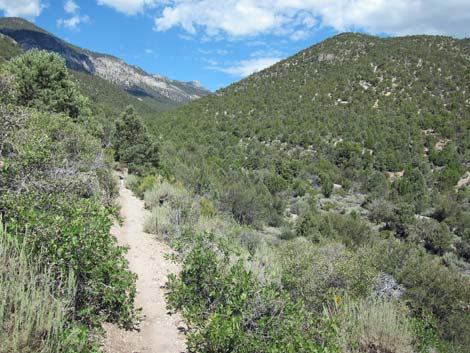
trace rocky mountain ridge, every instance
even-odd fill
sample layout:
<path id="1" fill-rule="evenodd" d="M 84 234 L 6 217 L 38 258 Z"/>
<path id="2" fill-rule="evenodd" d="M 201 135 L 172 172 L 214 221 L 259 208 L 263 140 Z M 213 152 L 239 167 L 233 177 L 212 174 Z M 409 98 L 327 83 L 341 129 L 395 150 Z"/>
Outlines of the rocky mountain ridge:
<path id="1" fill-rule="evenodd" d="M 98 76 L 119 86 L 130 93 L 138 97 L 148 97 L 160 101 L 169 101 L 179 105 L 207 95 L 209 92 L 197 82 L 183 82 L 170 79 L 161 75 L 148 73 L 138 67 L 128 64 L 122 60 L 113 56 L 94 52 L 77 47 L 68 43 L 21 18 L 1 18 L 0 23 L 0 33 L 10 38 L 19 44 L 23 50 L 40 49 L 55 52 L 64 58 L 68 67 L 73 70 L 80 71 Z"/>

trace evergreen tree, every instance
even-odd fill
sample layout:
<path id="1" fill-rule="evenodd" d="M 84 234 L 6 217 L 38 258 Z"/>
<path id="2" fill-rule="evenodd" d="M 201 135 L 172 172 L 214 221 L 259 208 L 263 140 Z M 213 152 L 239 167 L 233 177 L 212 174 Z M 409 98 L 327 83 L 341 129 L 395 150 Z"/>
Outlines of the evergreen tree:
<path id="1" fill-rule="evenodd" d="M 121 116 L 116 122 L 115 126 L 114 141 L 114 146 L 116 153 L 116 160 L 127 164 L 130 172 L 140 175 L 144 174 L 159 166 L 159 149 L 157 144 L 150 139 L 148 132 L 139 116 L 137 114 L 133 106 L 128 106 Z"/>
<path id="2" fill-rule="evenodd" d="M 17 104 L 24 106 L 35 108 L 41 111 L 49 111 L 59 113 L 64 113 L 76 121 L 79 116 L 85 116 L 90 115 L 87 98 L 80 94 L 67 69 L 64 59 L 57 54 L 44 51 L 35 50 L 31 50 L 22 55 L 11 60 L 6 66 L 6 71 L 12 75 L 15 85 L 14 89 L 11 95 Z"/>

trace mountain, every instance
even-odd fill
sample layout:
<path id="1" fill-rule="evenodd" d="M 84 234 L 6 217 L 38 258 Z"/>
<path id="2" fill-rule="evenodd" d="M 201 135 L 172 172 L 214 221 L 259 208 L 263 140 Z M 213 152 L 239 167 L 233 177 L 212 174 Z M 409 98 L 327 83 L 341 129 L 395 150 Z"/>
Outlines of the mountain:
<path id="1" fill-rule="evenodd" d="M 298 278 L 302 260 L 292 260 L 310 244 L 317 249 L 327 243 L 338 242 L 354 251 L 381 245 L 371 252 L 378 269 L 390 275 L 406 288 L 406 299 L 414 313 L 432 313 L 439 335 L 456 347 L 448 351 L 463 352 L 470 346 L 468 333 L 470 318 L 468 314 L 470 258 L 470 41 L 438 36 L 418 36 L 382 38 L 352 33 L 343 33 L 324 41 L 209 96 L 167 112 L 150 121 L 163 144 L 161 160 L 165 171 L 196 192 L 214 201 L 220 209 L 242 223 L 260 229 L 293 247 L 287 259 L 295 264 L 288 278 Z M 313 274 L 324 270 L 311 264 L 304 281 L 299 279 L 298 293 L 305 291 Z M 267 238 L 247 238 L 239 240 L 255 247 Z M 301 296 L 307 301 L 318 295 L 316 282 L 310 295 Z M 458 293 L 453 299 L 437 299 L 435 293 L 442 293 L 442 298 Z M 286 287 L 292 289 L 292 282 L 287 280 Z"/>
<path id="2" fill-rule="evenodd" d="M 247 223 L 263 221 L 273 225 L 280 223 L 297 208 L 298 195 L 316 194 L 314 203 L 322 210 L 333 209 L 344 213 L 352 210 L 379 223 L 384 222 L 399 235 L 407 234 L 405 220 L 394 222 L 389 214 L 374 218 L 379 205 L 390 207 L 387 212 L 398 212 L 406 205 L 409 217 L 435 217 L 440 222 L 449 217 L 436 215 L 447 199 L 457 200 L 455 209 L 470 215 L 466 196 L 456 196 L 469 185 L 470 155 L 470 53 L 469 41 L 437 36 L 416 36 L 392 38 L 379 38 L 361 34 L 345 33 L 326 40 L 212 95 L 165 113 L 152 123 L 158 125 L 158 133 L 172 143 L 165 153 L 168 166 L 177 177 L 201 192 L 215 195 L 224 203 L 224 194 L 231 186 L 246 193 L 246 212 L 238 215 L 239 220 Z M 460 237 L 466 228 L 453 218 L 448 224 Z M 227 210 L 238 213 L 232 204 Z M 427 248 L 441 252 L 428 244 Z"/>
<path id="3" fill-rule="evenodd" d="M 97 76 L 117 85 L 133 95 L 142 99 L 153 100 L 171 106 L 179 105 L 201 97 L 210 93 L 196 81 L 192 82 L 183 82 L 170 79 L 160 75 L 150 74 L 138 67 L 128 64 L 122 60 L 113 56 L 98 53 L 77 47 L 60 39 L 48 32 L 21 18 L 1 18 L 0 23 L 0 33 L 11 38 L 19 44 L 24 51 L 35 48 L 55 52 L 64 58 L 68 67 L 73 70 Z"/>
<path id="4" fill-rule="evenodd" d="M 193 146 L 205 153 L 211 144 L 220 144 L 224 147 L 214 151 L 219 158 L 232 159 L 226 148 L 236 149 L 251 148 L 277 151 L 279 155 L 301 162 L 300 168 L 312 183 L 315 173 L 306 170 L 321 160 L 330 162 L 335 173 L 328 172 L 339 185 L 347 179 L 351 182 L 357 181 L 357 172 L 367 168 L 383 174 L 399 172 L 416 163 L 425 163 L 430 177 L 439 175 L 442 171 L 434 165 L 436 154 L 449 150 L 455 153 L 462 171 L 470 167 L 469 143 L 470 87 L 470 48 L 467 41 L 435 36 L 416 36 L 393 38 L 380 38 L 359 34 L 346 33 L 334 37 L 307 49 L 273 66 L 200 100 L 167 113 L 157 122 L 160 128 L 167 123 L 169 132 L 176 123 L 186 132 L 181 142 L 187 146 Z M 250 159 L 241 162 L 235 154 L 232 161 L 250 170 L 260 169 L 260 165 L 250 165 Z M 260 164 L 272 165 L 261 156 L 255 157 L 264 161 Z M 173 138 L 179 139 L 181 135 L 172 134 Z"/>

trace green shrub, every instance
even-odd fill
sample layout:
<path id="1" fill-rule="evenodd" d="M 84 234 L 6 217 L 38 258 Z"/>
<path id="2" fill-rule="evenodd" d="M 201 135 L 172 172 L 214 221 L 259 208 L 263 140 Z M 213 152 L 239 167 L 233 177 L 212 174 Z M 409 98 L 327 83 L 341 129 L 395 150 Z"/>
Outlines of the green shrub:
<path id="1" fill-rule="evenodd" d="M 334 184 L 330 177 L 327 175 L 326 174 L 322 174 L 320 177 L 321 181 L 321 190 L 324 196 L 328 198 L 330 197 L 333 192 L 334 188 Z"/>
<path id="2" fill-rule="evenodd" d="M 103 207 L 98 199 L 75 199 L 68 195 L 47 195 L 31 192 L 19 195 L 4 195 L 0 200 L 0 208 L 9 210 L 5 213 L 6 224 L 13 234 L 25 234 L 24 239 L 25 248 L 32 257 L 42 256 L 44 261 L 53 266 L 54 274 L 60 277 L 72 271 L 77 279 L 77 294 L 75 298 L 76 318 L 88 324 L 95 325 L 104 320 L 118 323 L 131 329 L 136 323 L 133 302 L 135 295 L 135 275 L 129 271 L 123 255 L 126 249 L 117 245 L 116 239 L 109 234 L 112 221 L 112 209 Z"/>
<path id="3" fill-rule="evenodd" d="M 351 248 L 355 248 L 371 242 L 373 238 L 373 232 L 369 224 L 353 214 L 351 215 L 341 215 L 333 212 L 323 213 L 316 212 L 315 210 L 310 210 L 301 216 L 296 223 L 296 235 L 300 237 L 304 237 L 313 242 L 319 242 L 323 239 L 339 241 Z"/>
<path id="4" fill-rule="evenodd" d="M 146 127 L 141 120 L 132 106 L 128 106 L 116 122 L 113 138 L 113 143 L 116 154 L 116 160 L 120 162 L 128 165 L 129 172 L 135 174 L 142 176 L 156 171 L 155 170 L 159 164 L 159 148 L 157 144 L 151 140 L 150 136 L 147 131 Z"/>
<path id="5" fill-rule="evenodd" d="M 178 208 L 183 206 L 187 208 L 191 207 L 192 199 L 188 191 L 183 188 L 171 183 L 164 181 L 160 183 L 155 183 L 155 180 L 152 178 L 147 179 L 151 182 L 148 184 L 154 186 L 149 188 L 144 192 L 144 199 L 146 207 L 149 208 L 160 206 L 166 204 L 164 203 L 169 203 L 171 207 Z"/>
<path id="6" fill-rule="evenodd" d="M 68 71 L 65 64 L 65 60 L 57 54 L 44 51 L 34 50 L 30 50 L 18 57 L 11 59 L 6 66 L 6 71 L 12 74 L 15 84 L 15 91 L 10 93 L 16 98 L 16 103 L 23 106 L 32 107 L 42 111 L 47 111 L 66 114 L 76 121 L 80 117 L 90 115 L 90 110 L 88 104 L 88 100 L 79 92 Z"/>
<path id="7" fill-rule="evenodd" d="M 217 215 L 217 211 L 211 200 L 210 200 L 206 198 L 201 198 L 199 202 L 200 204 L 200 211 L 202 216 L 211 218 L 216 216 Z"/>
<path id="8" fill-rule="evenodd" d="M 414 315 L 419 318 L 425 318 L 429 316 L 435 318 L 435 329 L 441 339 L 451 342 L 456 352 L 465 351 L 463 347 L 470 347 L 469 336 L 464 333 L 470 330 L 469 316 L 467 309 L 470 304 L 470 282 L 468 277 L 444 266 L 439 258 L 426 253 L 424 249 L 398 240 L 391 239 L 374 245 L 370 250 L 370 256 L 374 257 L 375 265 L 383 271 L 390 274 L 406 288 L 404 298 L 409 303 Z"/>
<path id="9" fill-rule="evenodd" d="M 87 332 L 69 322 L 74 312 L 74 300 L 76 288 L 73 273 L 63 276 L 58 280 L 51 269 L 45 269 L 27 255 L 26 251 L 11 237 L 4 233 L 3 228 L 0 222 L 0 353 L 35 353 L 88 352 L 89 340 Z"/>
<path id="10" fill-rule="evenodd" d="M 128 174 L 125 179 L 125 187 L 131 190 L 136 194 L 137 194 L 139 184 L 141 179 L 137 176 L 133 174 Z"/>
<path id="11" fill-rule="evenodd" d="M 342 244 L 332 243 L 321 246 L 315 245 L 303 238 L 296 239 L 282 243 L 277 250 L 277 255 L 272 259 L 273 263 L 269 265 L 279 273 L 284 288 L 290 293 L 293 298 L 303 300 L 311 310 L 318 313 L 322 311 L 322 307 L 337 295 L 348 294 L 355 298 L 367 296 L 372 290 L 376 282 L 377 272 L 373 267 L 370 260 L 363 252 L 357 253 L 347 250 Z"/>
<path id="12" fill-rule="evenodd" d="M 449 250 L 450 252 L 454 237 L 445 223 L 440 223 L 433 219 L 417 219 L 407 229 L 407 239 L 415 242 L 425 247 L 429 251 L 436 254 L 442 255 Z"/>
<path id="13" fill-rule="evenodd" d="M 303 311 L 301 306 L 294 304 L 280 288 L 259 285 L 252 274 L 246 270 L 241 260 L 233 264 L 230 260 L 229 250 L 222 244 L 214 244 L 214 236 L 200 235 L 193 238 L 194 242 L 191 250 L 184 258 L 180 276 L 170 276 L 168 285 L 170 289 L 168 300 L 170 308 L 180 310 L 188 321 L 191 329 L 188 335 L 188 347 L 190 351 L 201 352 L 244 352 L 317 352 L 318 346 L 315 340 L 313 323 Z"/>
<path id="14" fill-rule="evenodd" d="M 159 184 L 160 181 L 158 176 L 153 175 L 148 175 L 144 177 L 143 178 L 139 184 L 137 190 L 137 195 L 141 198 L 143 198 L 146 191 Z"/>

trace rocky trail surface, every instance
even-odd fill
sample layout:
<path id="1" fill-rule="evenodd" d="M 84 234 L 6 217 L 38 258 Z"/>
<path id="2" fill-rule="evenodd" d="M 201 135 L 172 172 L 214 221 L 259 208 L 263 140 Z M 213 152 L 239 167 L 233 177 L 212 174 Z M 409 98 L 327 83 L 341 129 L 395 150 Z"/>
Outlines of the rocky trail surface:
<path id="1" fill-rule="evenodd" d="M 177 272 L 179 268 L 173 263 L 165 258 L 165 254 L 173 252 L 166 244 L 158 240 L 154 236 L 143 231 L 144 220 L 147 212 L 144 208 L 144 203 L 133 195 L 131 191 L 125 188 L 121 180 L 119 202 L 121 206 L 121 212 L 124 222 L 122 226 L 115 225 L 111 231 L 117 238 L 120 245 L 128 246 L 129 250 L 126 256 L 129 262 L 129 268 L 138 275 L 137 285 L 136 308 L 142 308 L 143 320 L 140 325 L 140 331 L 127 331 L 120 329 L 113 325 L 105 325 L 107 335 L 102 349 L 107 353 L 180 353 L 185 351 L 185 339 L 181 329 L 182 320 L 177 314 L 170 315 L 166 307 L 164 287 L 168 274 Z"/>

